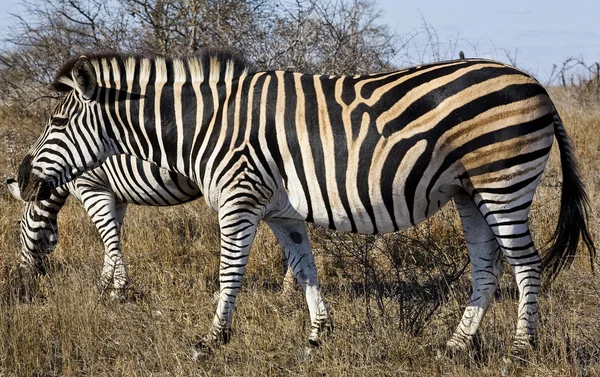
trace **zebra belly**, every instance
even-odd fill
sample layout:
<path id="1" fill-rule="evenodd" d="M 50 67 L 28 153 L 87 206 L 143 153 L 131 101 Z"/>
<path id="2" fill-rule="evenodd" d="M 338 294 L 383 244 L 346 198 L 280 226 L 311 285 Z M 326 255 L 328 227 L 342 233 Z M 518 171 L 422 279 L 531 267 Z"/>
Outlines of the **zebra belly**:
<path id="1" fill-rule="evenodd" d="M 435 187 L 427 198 L 424 190 L 419 191 L 413 202 L 409 205 L 402 186 L 397 188 L 388 198 L 388 203 L 391 196 L 392 207 L 382 199 L 383 195 L 372 195 L 373 200 L 366 204 L 349 201 L 345 205 L 335 206 L 331 203 L 315 202 L 319 195 L 311 196 L 308 201 L 301 192 L 288 191 L 290 202 L 292 206 L 301 218 L 316 225 L 333 229 L 364 234 L 371 234 L 376 233 L 381 234 L 409 228 L 427 219 L 447 203 L 460 188 L 453 185 Z"/>

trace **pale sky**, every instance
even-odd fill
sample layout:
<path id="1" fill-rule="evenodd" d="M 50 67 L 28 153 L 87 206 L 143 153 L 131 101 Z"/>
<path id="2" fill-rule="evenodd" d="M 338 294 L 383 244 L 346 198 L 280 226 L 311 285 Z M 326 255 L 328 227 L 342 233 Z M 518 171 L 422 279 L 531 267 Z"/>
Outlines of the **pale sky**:
<path id="1" fill-rule="evenodd" d="M 506 0 L 498 1 L 476 0 L 427 0 L 423 1 L 379 0 L 379 5 L 382 9 L 382 22 L 401 35 L 406 35 L 422 26 L 422 17 L 435 29 L 441 42 L 458 39 L 458 50 L 463 50 L 467 57 L 483 57 L 506 61 L 505 49 L 512 57 L 517 50 L 517 65 L 533 74 L 544 83 L 548 81 L 553 64 L 561 65 L 569 57 L 583 58 L 589 64 L 600 61 L 600 2 L 596 0 Z M 423 48 L 426 38 L 415 44 Z"/>
<path id="2" fill-rule="evenodd" d="M 485 57 L 504 61 L 508 61 L 505 51 L 514 57 L 515 53 L 517 65 L 533 74 L 544 83 L 549 79 L 553 64 L 561 65 L 568 57 L 582 58 L 589 64 L 600 61 L 600 0 L 506 0 L 498 1 L 476 0 L 426 0 L 422 1 L 388 0 L 378 0 L 378 6 L 381 10 L 381 23 L 389 25 L 390 29 L 405 37 L 421 28 L 423 19 L 436 31 L 441 44 L 440 51 L 444 58 L 457 58 L 458 50 L 463 50 L 467 57 Z M 8 12 L 19 13 L 18 0 L 0 0 L 0 33 L 5 33 L 10 24 L 11 18 Z M 415 64 L 430 61 L 432 57 L 422 52 L 426 49 L 427 38 L 422 34 L 410 43 L 409 55 L 413 58 Z M 398 56 L 396 64 L 402 66 L 407 65 L 405 57 Z M 456 50 L 448 48 L 454 43 L 448 41 L 457 41 Z"/>

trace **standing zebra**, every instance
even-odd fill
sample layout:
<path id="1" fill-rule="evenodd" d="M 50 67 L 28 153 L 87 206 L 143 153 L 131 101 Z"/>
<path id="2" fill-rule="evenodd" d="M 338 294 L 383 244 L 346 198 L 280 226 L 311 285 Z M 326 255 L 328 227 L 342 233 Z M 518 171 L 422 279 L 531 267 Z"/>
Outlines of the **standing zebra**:
<path id="1" fill-rule="evenodd" d="M 218 211 L 221 234 L 220 297 L 209 336 L 198 345 L 199 350 L 229 340 L 232 315 L 259 220 L 266 222 L 284 248 L 297 279 L 305 290 L 311 318 L 310 344 L 318 343 L 324 329 L 330 329 L 330 319 L 318 286 L 305 221 L 335 229 L 369 234 L 391 232 L 421 223 L 453 198 L 460 214 L 473 268 L 473 293 L 462 319 L 447 345 L 452 348 L 466 348 L 479 325 L 495 289 L 499 272 L 494 256 L 500 250 L 512 268 L 520 292 L 517 327 L 513 345 L 516 351 L 524 351 L 536 336 L 541 268 L 549 268 L 553 276 L 572 260 L 581 237 L 594 257 L 595 249 L 586 225 L 586 196 L 569 139 L 547 92 L 536 80 L 521 71 L 501 63 L 477 59 L 442 62 L 386 73 L 356 76 L 322 76 L 280 71 L 254 72 L 244 60 L 223 53 L 207 53 L 195 58 L 169 59 L 114 55 L 88 55 L 69 61 L 59 70 L 53 86 L 66 94 L 54 112 L 43 134 L 25 157 L 19 169 L 19 184 L 23 198 L 46 198 L 55 187 L 98 165 L 111 154 L 128 153 L 190 178 L 204 194 L 208 205 Z M 555 137 L 561 153 L 563 184 L 560 216 L 552 245 L 543 260 L 532 242 L 528 222 L 528 212 Z"/>
<path id="2" fill-rule="evenodd" d="M 109 158 L 100 166 L 83 174 L 76 179 L 52 190 L 51 196 L 46 200 L 26 202 L 21 221 L 21 254 L 22 266 L 30 268 L 37 273 L 45 273 L 47 257 L 58 241 L 57 215 L 70 194 L 80 201 L 97 228 L 104 245 L 104 263 L 101 275 L 101 286 L 106 289 L 112 284 L 111 298 L 122 298 L 128 279 L 121 251 L 120 229 L 129 203 L 150 206 L 169 206 L 184 203 L 200 197 L 201 193 L 197 185 L 179 174 L 168 171 L 148 162 L 126 155 L 117 155 Z M 12 196 L 23 201 L 16 181 L 10 179 L 6 181 Z"/>

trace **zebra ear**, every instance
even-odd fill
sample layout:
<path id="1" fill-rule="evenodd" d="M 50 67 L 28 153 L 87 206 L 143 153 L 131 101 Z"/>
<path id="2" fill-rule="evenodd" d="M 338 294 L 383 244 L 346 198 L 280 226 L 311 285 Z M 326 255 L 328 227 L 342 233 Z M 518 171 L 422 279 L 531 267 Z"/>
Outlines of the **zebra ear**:
<path id="1" fill-rule="evenodd" d="M 6 183 L 8 187 L 8 189 L 12 196 L 16 199 L 23 201 L 22 197 L 21 196 L 19 187 L 17 181 L 11 178 L 10 178 L 6 180 Z"/>
<path id="2" fill-rule="evenodd" d="M 90 100 L 93 98 L 94 93 L 97 86 L 97 80 L 95 71 L 91 63 L 85 56 L 81 56 L 75 64 L 72 70 L 72 75 L 75 86 L 75 88 L 85 99 Z"/>

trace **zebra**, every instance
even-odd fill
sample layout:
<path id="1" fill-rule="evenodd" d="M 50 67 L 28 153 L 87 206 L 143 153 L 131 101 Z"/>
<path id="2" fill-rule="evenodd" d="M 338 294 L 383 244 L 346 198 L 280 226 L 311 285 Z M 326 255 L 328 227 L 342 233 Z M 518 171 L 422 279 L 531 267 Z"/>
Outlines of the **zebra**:
<path id="1" fill-rule="evenodd" d="M 129 203 L 138 205 L 155 206 L 168 206 L 182 204 L 201 197 L 201 192 L 196 184 L 179 174 L 168 171 L 148 162 L 126 155 L 116 155 L 109 158 L 100 166 L 83 174 L 76 179 L 52 190 L 51 196 L 47 200 L 25 202 L 25 206 L 21 220 L 21 267 L 38 274 L 45 274 L 47 269 L 47 256 L 52 252 L 58 241 L 57 216 L 70 194 L 80 201 L 96 227 L 104 244 L 104 261 L 100 283 L 103 290 L 111 287 L 110 298 L 121 300 L 125 298 L 124 291 L 129 281 L 121 251 L 121 226 Z M 13 179 L 8 179 L 6 183 L 13 197 L 22 200 L 17 182 Z"/>
<path id="2" fill-rule="evenodd" d="M 500 273 L 495 257 L 501 253 L 512 269 L 519 291 L 518 317 L 512 348 L 517 354 L 535 346 L 542 269 L 553 279 L 575 257 L 579 239 L 584 239 L 592 262 L 597 252 L 587 227 L 588 200 L 577 167 L 574 151 L 560 118 L 545 89 L 530 75 L 506 64 L 484 59 L 465 59 L 427 64 L 391 72 L 351 76 L 317 75 L 286 71 L 258 71 L 241 57 L 210 51 L 188 58 L 151 58 L 113 54 L 84 54 L 65 63 L 57 73 L 53 88 L 65 93 L 42 134 L 20 164 L 18 180 L 23 198 L 46 198 L 51 190 L 96 166 L 112 154 L 130 154 L 187 177 L 198 185 L 208 205 L 218 212 L 221 234 L 220 297 L 209 332 L 196 346 L 196 357 L 229 340 L 232 316 L 258 223 L 263 219 L 277 237 L 306 296 L 311 322 L 309 344 L 318 346 L 333 325 L 319 287 L 305 223 L 356 233 L 377 234 L 406 229 L 424 221 L 453 198 L 458 209 L 472 266 L 473 293 L 458 326 L 446 344 L 450 350 L 467 349 L 491 301 Z M 563 176 L 561 205 L 557 228 L 543 259 L 533 244 L 527 215 L 555 138 L 560 151 Z"/>
<path id="3" fill-rule="evenodd" d="M 168 171 L 148 162 L 126 155 L 116 155 L 108 158 L 105 163 L 70 182 L 53 190 L 51 196 L 47 200 L 26 202 L 21 197 L 17 182 L 13 179 L 7 179 L 6 183 L 10 193 L 15 199 L 23 201 L 25 205 L 20 221 L 21 227 L 20 237 L 21 243 L 21 268 L 39 275 L 45 275 L 47 268 L 47 258 L 58 242 L 58 232 L 57 217 L 69 195 L 73 195 L 81 203 L 96 227 L 104 244 L 104 262 L 100 280 L 102 290 L 110 289 L 111 299 L 125 300 L 125 288 L 130 284 L 121 250 L 121 228 L 128 204 L 151 206 L 170 206 L 186 203 L 201 197 L 201 193 L 197 185 L 179 174 Z M 291 290 L 294 283 L 294 276 L 287 267 L 287 262 L 283 258 L 284 283 L 284 291 Z"/>

